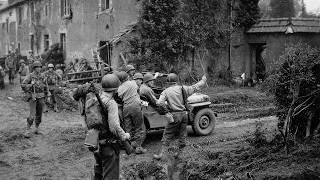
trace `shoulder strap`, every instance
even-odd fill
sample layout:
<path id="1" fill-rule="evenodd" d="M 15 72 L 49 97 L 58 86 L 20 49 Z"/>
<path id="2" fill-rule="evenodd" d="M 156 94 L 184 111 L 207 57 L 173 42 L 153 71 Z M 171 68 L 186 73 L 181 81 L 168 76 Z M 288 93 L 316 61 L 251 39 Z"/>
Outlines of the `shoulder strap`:
<path id="1" fill-rule="evenodd" d="M 187 94 L 182 84 L 181 88 L 183 100 L 184 105 L 187 111 L 189 111 L 189 107 L 187 103 Z"/>

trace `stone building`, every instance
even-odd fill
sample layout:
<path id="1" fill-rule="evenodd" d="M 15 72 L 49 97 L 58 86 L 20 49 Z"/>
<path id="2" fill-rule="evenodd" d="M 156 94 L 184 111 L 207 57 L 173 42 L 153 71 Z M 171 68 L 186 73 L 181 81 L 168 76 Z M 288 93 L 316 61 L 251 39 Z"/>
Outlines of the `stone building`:
<path id="1" fill-rule="evenodd" d="M 130 31 L 132 26 L 136 23 L 139 10 L 139 1 L 135 0 L 10 0 L 7 6 L 0 9 L 0 56 L 6 54 L 11 49 L 19 49 L 22 55 L 27 55 L 28 50 L 33 50 L 36 55 L 42 53 L 49 48 L 52 44 L 59 43 L 62 45 L 67 62 L 77 57 L 85 57 L 92 60 L 93 50 L 101 47 L 100 55 L 104 61 L 117 67 L 122 61 L 120 57 L 121 48 L 121 37 Z"/>
<path id="2" fill-rule="evenodd" d="M 284 52 L 287 45 L 289 44 L 301 42 L 307 43 L 314 47 L 320 47 L 320 19 L 304 18 L 277 18 L 273 19 L 261 19 L 250 29 L 245 33 L 241 35 L 237 35 L 235 34 L 232 40 L 231 55 L 231 70 L 233 74 L 237 76 L 244 72 L 247 74 L 247 77 L 252 77 L 256 75 L 262 78 L 264 73 L 272 68 L 276 63 Z"/>

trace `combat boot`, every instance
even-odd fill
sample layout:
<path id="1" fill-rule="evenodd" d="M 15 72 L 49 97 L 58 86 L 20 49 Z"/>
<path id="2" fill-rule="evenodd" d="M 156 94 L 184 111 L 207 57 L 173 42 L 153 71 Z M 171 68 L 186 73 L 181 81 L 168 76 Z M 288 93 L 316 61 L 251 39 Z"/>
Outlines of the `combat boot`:
<path id="1" fill-rule="evenodd" d="M 143 154 L 147 152 L 147 150 L 143 148 L 140 146 L 141 147 L 137 147 L 135 150 L 135 153 L 138 154 Z"/>
<path id="2" fill-rule="evenodd" d="M 153 157 L 154 159 L 159 160 L 163 159 L 165 155 L 166 152 L 166 148 L 162 147 L 159 154 L 154 154 Z"/>
<path id="3" fill-rule="evenodd" d="M 31 131 L 30 133 L 31 128 L 31 125 L 27 124 L 27 129 L 25 133 L 24 134 L 25 139 L 26 138 L 30 138 L 31 136 Z"/>
<path id="4" fill-rule="evenodd" d="M 36 125 L 35 127 L 34 134 L 39 134 L 39 125 Z"/>

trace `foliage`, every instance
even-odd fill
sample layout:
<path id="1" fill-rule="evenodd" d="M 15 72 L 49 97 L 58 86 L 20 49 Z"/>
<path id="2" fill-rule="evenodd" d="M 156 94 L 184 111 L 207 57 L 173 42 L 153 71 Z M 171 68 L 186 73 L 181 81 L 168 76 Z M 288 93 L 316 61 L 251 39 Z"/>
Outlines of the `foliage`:
<path id="1" fill-rule="evenodd" d="M 230 31 L 229 25 L 225 20 L 226 18 L 224 2 L 219 0 L 201 0 L 197 1 L 179 0 L 146 0 L 142 2 L 142 12 L 138 23 L 137 32 L 138 36 L 128 40 L 129 49 L 128 52 L 131 60 L 135 62 L 138 67 L 147 69 L 164 70 L 168 72 L 180 72 L 180 68 L 181 62 L 186 60 L 186 53 L 196 49 L 210 49 L 218 47 L 226 47 Z"/>
<path id="2" fill-rule="evenodd" d="M 259 0 L 240 0 L 239 6 L 237 12 L 237 16 L 235 20 L 235 23 L 237 27 L 243 28 L 247 30 L 248 29 L 257 22 L 257 20 L 261 17 L 260 12 L 259 4 Z"/>
<path id="3" fill-rule="evenodd" d="M 296 13 L 295 6 L 295 4 L 293 0 L 271 0 L 270 5 L 271 9 L 271 17 L 274 18 L 291 17 L 295 17 Z"/>
<path id="4" fill-rule="evenodd" d="M 320 74 L 319 70 L 320 64 L 320 50 L 312 47 L 306 44 L 296 43 L 297 44 L 289 45 L 285 50 L 284 55 L 281 56 L 278 63 L 277 68 L 272 71 L 264 83 L 264 86 L 267 91 L 275 95 L 275 104 L 278 110 L 277 115 L 279 117 L 280 123 L 284 121 L 289 108 L 293 100 L 299 97 L 304 96 L 315 90 L 317 86 L 320 82 Z"/>
<path id="5" fill-rule="evenodd" d="M 56 43 L 51 45 L 48 51 L 44 52 L 41 56 L 45 64 L 50 63 L 55 64 L 53 65 L 59 64 L 63 64 L 64 62 L 64 57 L 62 48 L 60 44 L 58 43 Z"/>
<path id="6" fill-rule="evenodd" d="M 247 140 L 250 144 L 251 145 L 255 147 L 255 148 L 259 148 L 262 147 L 268 143 L 267 140 L 266 133 L 267 135 L 267 130 L 265 127 L 263 130 L 263 123 L 261 121 L 257 121 L 255 125 L 255 131 L 253 133 L 253 137 L 248 138 Z"/>

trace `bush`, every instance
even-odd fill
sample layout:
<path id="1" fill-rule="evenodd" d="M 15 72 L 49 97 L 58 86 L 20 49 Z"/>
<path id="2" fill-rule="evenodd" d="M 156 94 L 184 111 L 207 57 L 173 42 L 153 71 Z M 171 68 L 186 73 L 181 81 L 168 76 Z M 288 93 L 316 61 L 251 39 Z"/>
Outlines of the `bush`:
<path id="1" fill-rule="evenodd" d="M 284 55 L 281 56 L 273 71 L 269 73 L 269 75 L 262 86 L 264 87 L 264 89 L 275 96 L 275 105 L 277 109 L 277 115 L 279 119 L 279 127 L 281 128 L 286 117 L 292 102 L 298 98 L 306 95 L 311 93 L 317 88 L 317 84 L 320 84 L 320 50 L 312 47 L 307 44 L 297 43 L 293 45 L 286 47 Z M 300 124 L 297 126 L 301 127 L 304 126 L 304 122 L 306 122 L 307 115 L 304 115 L 292 120 L 292 124 Z"/>

